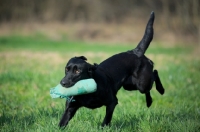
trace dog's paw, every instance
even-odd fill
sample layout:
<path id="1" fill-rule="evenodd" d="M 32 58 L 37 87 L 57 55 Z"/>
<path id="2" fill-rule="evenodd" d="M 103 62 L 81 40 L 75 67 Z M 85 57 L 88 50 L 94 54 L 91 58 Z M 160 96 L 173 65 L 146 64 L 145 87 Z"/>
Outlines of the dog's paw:
<path id="1" fill-rule="evenodd" d="M 58 125 L 60 129 L 63 129 L 61 130 L 65 129 L 65 128 L 67 124 L 67 122 L 66 122 L 62 120 L 61 120 Z"/>
<path id="2" fill-rule="evenodd" d="M 153 101 L 152 100 L 151 96 L 147 96 L 149 97 L 146 97 L 146 104 L 148 108 L 150 107 Z"/>
<path id="3" fill-rule="evenodd" d="M 156 88 L 158 92 L 162 95 L 165 93 L 165 89 L 163 87 L 161 83 L 157 83 Z"/>
<path id="4" fill-rule="evenodd" d="M 100 127 L 102 129 L 107 128 L 105 127 L 110 127 L 111 125 L 111 123 L 107 123 L 106 125 L 106 123 L 102 123 Z"/>
<path id="5" fill-rule="evenodd" d="M 159 92 L 162 96 L 165 92 L 165 89 L 163 88 L 159 90 Z"/>

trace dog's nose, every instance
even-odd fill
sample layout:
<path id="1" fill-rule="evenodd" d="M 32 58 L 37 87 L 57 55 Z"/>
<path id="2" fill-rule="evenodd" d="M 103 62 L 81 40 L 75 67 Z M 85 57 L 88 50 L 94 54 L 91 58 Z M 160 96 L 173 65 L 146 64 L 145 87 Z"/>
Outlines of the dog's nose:
<path id="1" fill-rule="evenodd" d="M 61 80 L 60 83 L 63 87 L 66 86 L 66 82 L 63 80 Z"/>

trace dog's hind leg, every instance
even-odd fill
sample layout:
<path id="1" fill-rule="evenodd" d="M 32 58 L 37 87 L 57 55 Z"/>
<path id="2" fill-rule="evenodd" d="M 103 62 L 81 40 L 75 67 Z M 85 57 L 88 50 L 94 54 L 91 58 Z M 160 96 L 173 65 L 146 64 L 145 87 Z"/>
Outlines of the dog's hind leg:
<path id="1" fill-rule="evenodd" d="M 135 80 L 137 79 L 132 76 L 131 76 L 124 82 L 123 87 L 124 89 L 130 91 L 134 90 L 138 90 L 136 84 L 134 83 L 138 81 Z M 146 99 L 146 103 L 147 107 L 150 107 L 152 103 L 152 98 L 150 94 L 150 91 L 145 93 Z"/>
<path id="2" fill-rule="evenodd" d="M 134 90 L 138 90 L 134 80 L 133 80 L 132 76 L 131 76 L 127 78 L 123 85 L 123 88 L 126 90 L 130 91 Z"/>
<path id="3" fill-rule="evenodd" d="M 165 91 L 159 77 L 157 70 L 153 70 L 155 71 L 153 72 L 156 86 L 157 91 L 162 95 L 163 95 Z"/>

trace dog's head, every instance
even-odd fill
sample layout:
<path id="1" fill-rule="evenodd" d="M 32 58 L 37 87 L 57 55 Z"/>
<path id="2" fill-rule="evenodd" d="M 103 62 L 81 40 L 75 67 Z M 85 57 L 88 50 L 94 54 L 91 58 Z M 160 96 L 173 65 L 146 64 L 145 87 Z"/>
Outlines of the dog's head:
<path id="1" fill-rule="evenodd" d="M 87 60 L 87 58 L 83 56 L 79 56 L 81 57 L 75 57 L 70 59 L 67 64 L 65 68 L 65 76 L 60 82 L 60 83 L 62 86 L 67 88 L 73 86 L 76 82 L 80 81 L 79 80 L 92 78 L 92 74 L 93 72 L 96 68 L 96 64 L 94 65 L 92 65 L 86 62 Z"/>

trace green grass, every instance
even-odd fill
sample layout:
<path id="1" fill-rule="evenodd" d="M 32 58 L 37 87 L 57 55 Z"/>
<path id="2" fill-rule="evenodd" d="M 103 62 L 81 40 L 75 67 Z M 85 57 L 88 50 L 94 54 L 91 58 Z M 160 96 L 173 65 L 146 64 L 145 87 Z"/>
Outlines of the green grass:
<path id="1" fill-rule="evenodd" d="M 51 132 L 60 131 L 57 126 L 64 110 L 65 99 L 51 99 L 49 92 L 49 88 L 56 86 L 64 75 L 64 68 L 65 64 L 72 56 L 85 55 L 91 63 L 96 62 L 98 63 L 115 53 L 132 49 L 137 44 L 111 44 L 113 45 L 99 43 L 75 42 L 64 40 L 54 41 L 44 37 L 32 36 L 33 37 L 11 36 L 0 37 L 0 132 L 19 132 L 23 131 L 34 132 Z M 105 107 L 93 110 L 82 108 L 79 110 L 64 131 L 79 132 L 77 131 L 92 132 L 97 132 L 101 131 L 116 132 L 116 131 L 125 132 L 135 131 L 140 132 L 161 132 L 165 131 L 182 132 L 194 132 L 200 130 L 200 79 L 200 58 L 194 58 L 193 47 L 170 47 L 172 48 L 163 47 L 158 44 L 152 43 L 148 50 L 146 55 L 154 61 L 156 70 L 157 68 L 166 91 L 166 93 L 162 96 L 156 91 L 154 86 L 151 93 L 154 101 L 151 107 L 147 109 L 145 102 L 145 97 L 137 91 L 129 92 L 122 89 L 118 92 L 119 103 L 116 108 L 113 117 L 111 127 L 107 127 L 103 129 L 99 128 L 105 114 Z"/>

